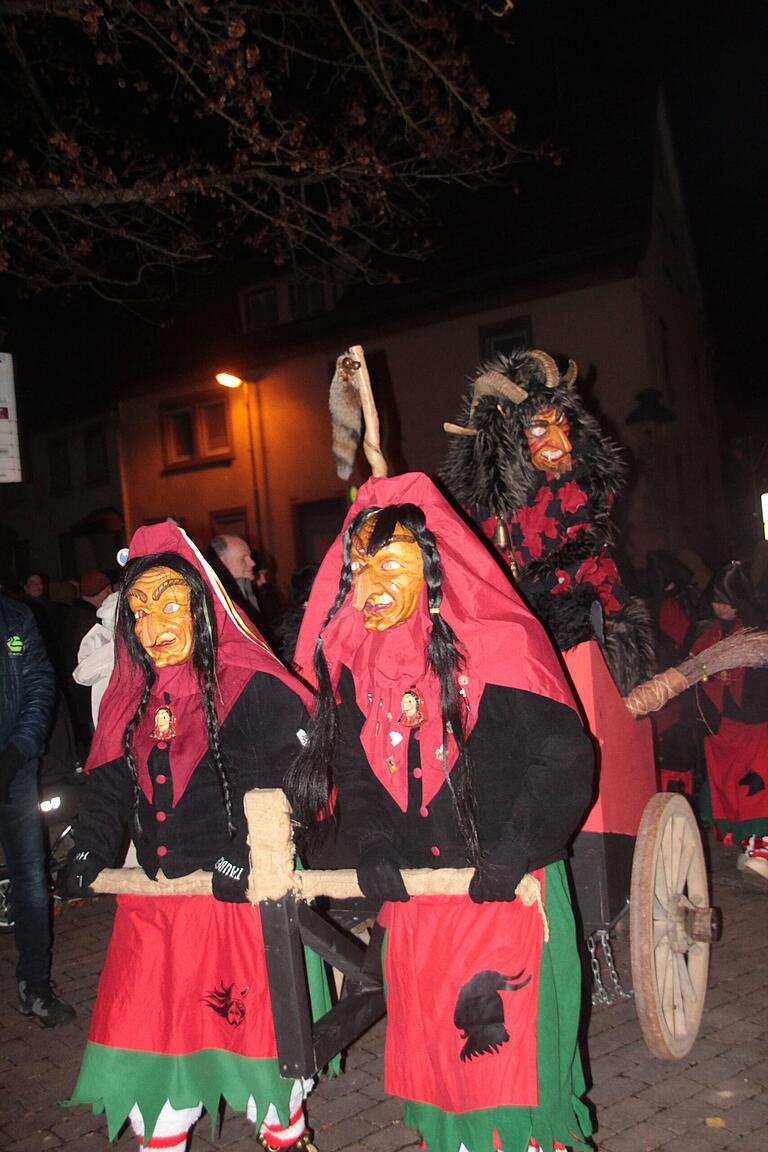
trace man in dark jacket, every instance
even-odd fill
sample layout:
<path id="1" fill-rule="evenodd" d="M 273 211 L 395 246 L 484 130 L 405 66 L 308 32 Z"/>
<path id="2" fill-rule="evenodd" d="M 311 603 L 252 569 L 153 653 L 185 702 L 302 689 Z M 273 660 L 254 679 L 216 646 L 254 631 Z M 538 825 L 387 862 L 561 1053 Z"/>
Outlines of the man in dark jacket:
<path id="1" fill-rule="evenodd" d="M 73 1019 L 76 1011 L 56 995 L 50 984 L 51 943 L 50 904 L 45 865 L 43 832 L 38 805 L 37 767 L 52 714 L 54 695 L 54 674 L 30 610 L 0 594 L 0 837 L 12 885 L 16 940 L 18 951 L 17 979 L 22 1014 L 35 1017 L 43 1027 L 55 1027 Z"/>

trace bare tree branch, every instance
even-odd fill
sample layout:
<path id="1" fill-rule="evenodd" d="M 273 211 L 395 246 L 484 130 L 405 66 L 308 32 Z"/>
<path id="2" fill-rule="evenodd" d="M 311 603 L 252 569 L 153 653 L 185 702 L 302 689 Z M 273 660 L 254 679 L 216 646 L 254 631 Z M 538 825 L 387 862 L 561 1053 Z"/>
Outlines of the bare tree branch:
<path id="1" fill-rule="evenodd" d="M 101 285 L 104 292 L 154 291 L 153 278 L 244 253 L 264 266 L 314 267 L 325 261 L 373 279 L 393 274 L 385 258 L 425 252 L 423 228 L 435 189 L 448 182 L 476 187 L 511 178 L 515 165 L 539 153 L 513 142 L 514 114 L 494 102 L 471 61 L 466 40 L 479 19 L 503 36 L 511 5 L 498 0 L 498 10 L 466 0 L 285 0 L 216 0 L 0 0 L 0 100 L 5 110 L 0 132 L 0 269 L 31 287 Z"/>

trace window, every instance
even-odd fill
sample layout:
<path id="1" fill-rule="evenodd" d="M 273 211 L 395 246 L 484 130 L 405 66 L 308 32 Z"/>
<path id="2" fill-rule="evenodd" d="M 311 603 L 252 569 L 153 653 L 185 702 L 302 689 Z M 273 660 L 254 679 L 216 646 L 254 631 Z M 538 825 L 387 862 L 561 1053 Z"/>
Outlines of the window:
<path id="1" fill-rule="evenodd" d="M 297 320 L 324 313 L 329 309 L 326 300 L 326 283 L 322 280 L 308 279 L 293 282 L 290 287 L 292 319 Z"/>
<path id="2" fill-rule="evenodd" d="M 72 484 L 68 441 L 63 438 L 49 439 L 48 446 L 49 472 L 50 490 L 51 494 L 61 494 L 71 491 Z"/>
<path id="3" fill-rule="evenodd" d="M 109 480 L 109 471 L 105 431 L 102 426 L 95 426 L 84 431 L 85 481 L 89 484 L 105 482 Z"/>
<path id="4" fill-rule="evenodd" d="M 343 288 L 329 268 L 315 268 L 306 270 L 294 278 L 285 277 L 270 283 L 245 288 L 240 291 L 240 307 L 242 330 L 247 334 L 298 321 L 329 312 L 334 308 Z"/>
<path id="5" fill-rule="evenodd" d="M 207 393 L 161 406 L 161 420 L 165 469 L 176 470 L 208 466 L 229 461 L 232 457 L 232 442 L 227 398 L 219 393 Z"/>
<path id="6" fill-rule="evenodd" d="M 532 335 L 531 318 L 526 316 L 512 318 L 495 324 L 481 326 L 478 330 L 480 355 L 483 360 L 492 359 L 499 355 L 508 355 L 514 352 L 523 351 L 532 347 Z"/>
<path id="7" fill-rule="evenodd" d="M 296 544 L 296 556 L 297 568 L 312 563 L 320 564 L 342 527 L 348 504 L 343 497 L 338 496 L 309 502 L 299 502 L 294 505 L 294 517 Z"/>
<path id="8" fill-rule="evenodd" d="M 241 301 L 242 320 L 243 328 L 246 333 L 270 328 L 276 326 L 279 321 L 278 298 L 277 285 L 256 289 L 249 289 L 242 294 Z"/>
<path id="9" fill-rule="evenodd" d="M 224 534 L 238 536 L 244 539 L 248 540 L 248 529 L 247 514 L 244 506 L 214 511 L 210 512 L 210 532 L 211 538 Z"/>

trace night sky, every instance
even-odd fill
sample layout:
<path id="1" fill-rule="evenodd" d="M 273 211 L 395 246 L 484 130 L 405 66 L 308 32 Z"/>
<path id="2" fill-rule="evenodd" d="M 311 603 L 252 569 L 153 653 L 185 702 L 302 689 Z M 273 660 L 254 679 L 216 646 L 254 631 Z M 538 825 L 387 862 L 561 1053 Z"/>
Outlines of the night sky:
<path id="1" fill-rule="evenodd" d="M 514 17 L 517 48 L 500 50 L 479 39 L 475 44 L 498 97 L 509 100 L 518 113 L 520 142 L 561 141 L 566 111 L 572 101 L 591 97 L 610 100 L 613 92 L 661 79 L 665 86 L 714 341 L 721 410 L 729 428 L 738 427 L 746 408 L 754 425 L 768 430 L 764 386 L 758 385 L 754 367 L 761 362 L 765 268 L 768 264 L 765 194 L 768 153 L 764 128 L 766 107 L 766 6 L 761 3 L 681 2 L 632 5 L 605 0 L 517 0 Z M 0 314 L 6 318 L 4 346 L 32 369 L 24 381 L 27 400 L 60 393 L 65 379 L 68 403 L 93 396 L 94 388 L 106 398 L 118 373 L 104 370 L 119 354 L 132 323 L 87 296 L 68 304 L 56 295 L 17 301 L 0 282 Z M 173 328 L 168 331 L 169 348 L 174 342 Z"/>

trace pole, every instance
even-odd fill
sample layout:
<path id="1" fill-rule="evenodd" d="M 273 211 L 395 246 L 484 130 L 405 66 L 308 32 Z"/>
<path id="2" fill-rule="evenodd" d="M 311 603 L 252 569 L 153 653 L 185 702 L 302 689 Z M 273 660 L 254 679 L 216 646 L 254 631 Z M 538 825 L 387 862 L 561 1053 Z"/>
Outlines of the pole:
<path id="1" fill-rule="evenodd" d="M 249 388 L 252 383 L 255 391 L 257 428 L 259 441 L 261 473 L 261 488 L 264 499 L 264 520 L 263 527 L 266 531 L 266 539 L 261 530 L 262 526 L 260 520 L 259 543 L 260 547 L 267 549 L 270 554 L 274 554 L 274 550 L 272 516 L 266 441 L 260 382 L 259 378 L 246 382 Z"/>
<path id="2" fill-rule="evenodd" d="M 250 382 L 246 380 L 243 385 L 243 392 L 248 432 L 251 475 L 251 484 L 254 520 L 257 536 L 260 543 L 263 537 L 263 531 L 259 487 L 257 479 L 257 471 L 250 397 Z"/>

